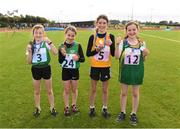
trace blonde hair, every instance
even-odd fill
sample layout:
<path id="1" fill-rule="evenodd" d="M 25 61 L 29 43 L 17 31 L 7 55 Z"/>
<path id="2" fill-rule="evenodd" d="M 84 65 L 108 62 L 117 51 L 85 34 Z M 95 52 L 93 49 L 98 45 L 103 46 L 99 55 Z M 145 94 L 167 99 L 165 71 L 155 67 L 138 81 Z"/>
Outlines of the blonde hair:
<path id="1" fill-rule="evenodd" d="M 44 26 L 40 24 L 38 24 L 34 26 L 33 25 L 32 32 L 34 35 L 34 31 L 41 28 L 43 31 L 44 33 Z"/>
<path id="2" fill-rule="evenodd" d="M 65 35 L 69 30 L 75 33 L 76 34 L 77 34 L 77 30 L 75 26 L 69 25 L 71 26 L 68 26 L 65 30 Z"/>

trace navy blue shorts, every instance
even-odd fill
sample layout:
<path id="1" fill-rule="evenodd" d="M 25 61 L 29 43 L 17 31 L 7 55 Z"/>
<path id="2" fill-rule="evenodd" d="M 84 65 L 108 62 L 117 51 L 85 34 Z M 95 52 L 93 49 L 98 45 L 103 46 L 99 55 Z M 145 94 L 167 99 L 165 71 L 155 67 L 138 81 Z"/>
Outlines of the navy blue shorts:
<path id="1" fill-rule="evenodd" d="M 71 69 L 63 68 L 62 71 L 62 79 L 63 81 L 72 80 L 79 80 L 79 69 Z"/>
<path id="2" fill-rule="evenodd" d="M 44 67 L 40 67 L 32 66 L 31 70 L 32 72 L 32 76 L 34 79 L 35 80 L 41 80 L 41 78 L 46 79 L 47 80 L 51 78 L 51 69 L 50 65 L 48 65 Z"/>
<path id="3" fill-rule="evenodd" d="M 105 81 L 109 80 L 111 76 L 110 75 L 110 67 L 100 68 L 95 67 L 91 67 L 90 74 L 91 79 L 98 81 L 100 78 L 101 81 Z"/>

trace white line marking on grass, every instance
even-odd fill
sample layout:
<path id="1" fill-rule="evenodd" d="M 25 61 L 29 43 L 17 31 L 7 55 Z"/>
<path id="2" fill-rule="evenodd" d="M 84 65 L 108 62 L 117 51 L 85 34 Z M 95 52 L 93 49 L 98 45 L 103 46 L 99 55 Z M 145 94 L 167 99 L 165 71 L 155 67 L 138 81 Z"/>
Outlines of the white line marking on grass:
<path id="1" fill-rule="evenodd" d="M 157 38 L 170 41 L 176 42 L 180 43 L 180 41 L 178 40 L 171 39 L 158 36 L 147 34 L 141 33 L 139 34 L 144 35 L 150 37 Z"/>

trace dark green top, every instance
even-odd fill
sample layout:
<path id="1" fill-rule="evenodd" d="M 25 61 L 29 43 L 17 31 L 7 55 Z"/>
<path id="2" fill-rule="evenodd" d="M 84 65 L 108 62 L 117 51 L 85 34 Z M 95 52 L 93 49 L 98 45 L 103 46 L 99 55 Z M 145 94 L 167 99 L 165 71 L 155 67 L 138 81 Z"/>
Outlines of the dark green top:
<path id="1" fill-rule="evenodd" d="M 140 48 L 143 43 L 139 43 L 139 45 L 135 46 L 131 46 L 126 39 L 125 41 L 124 39 L 123 44 L 123 48 L 121 56 L 119 60 L 119 81 L 122 83 L 129 85 L 141 85 L 143 83 L 144 71 L 144 59 L 143 61 L 142 50 L 141 52 Z"/>

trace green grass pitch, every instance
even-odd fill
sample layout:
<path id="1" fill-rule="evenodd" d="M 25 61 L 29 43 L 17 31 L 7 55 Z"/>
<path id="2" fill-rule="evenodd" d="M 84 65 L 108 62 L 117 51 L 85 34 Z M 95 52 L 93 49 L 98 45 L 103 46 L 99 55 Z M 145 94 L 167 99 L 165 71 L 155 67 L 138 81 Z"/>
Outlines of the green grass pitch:
<path id="1" fill-rule="evenodd" d="M 119 98 L 120 90 L 118 79 L 118 60 L 112 58 L 112 77 L 109 83 L 109 103 L 108 107 L 112 117 L 108 119 L 104 119 L 101 114 L 102 102 L 102 91 L 101 82 L 98 83 L 96 101 L 96 108 L 97 116 L 92 119 L 88 117 L 89 107 L 89 92 L 90 88 L 89 67 L 90 69 L 89 60 L 87 57 L 85 63 L 81 64 L 80 71 L 80 77 L 78 89 L 79 89 L 79 94 L 77 103 L 80 110 L 79 114 L 68 117 L 63 116 L 63 95 L 62 97 L 63 87 L 61 77 L 61 69 L 56 56 L 51 55 L 51 60 L 53 84 L 53 88 L 55 96 L 55 102 L 56 108 L 59 113 L 56 117 L 52 117 L 49 112 L 49 107 L 46 93 L 43 81 L 42 80 L 41 95 L 41 105 L 42 111 L 39 118 L 34 118 L 32 113 L 34 110 L 34 103 L 32 79 L 30 70 L 31 66 L 26 63 L 25 52 L 26 45 L 32 38 L 31 32 L 12 32 L 5 33 L 1 32 L 0 35 L 0 128 L 58 128 L 85 128 L 89 127 L 94 128 L 113 128 L 134 127 L 129 124 L 129 114 L 131 111 L 131 87 L 129 90 L 127 105 L 127 116 L 125 122 L 121 123 L 116 122 L 116 118 L 120 110 Z M 136 127 L 153 128 L 155 127 L 160 128 L 175 128 L 180 127 L 180 31 L 142 31 L 139 36 L 145 40 L 147 45 L 150 50 L 150 54 L 148 58 L 145 62 L 145 72 L 144 83 L 140 89 L 140 101 L 138 113 L 139 122 Z M 93 30 L 79 30 L 76 39 L 77 42 L 81 43 L 85 54 L 88 39 Z M 64 41 L 64 32 L 57 31 L 55 32 L 47 32 L 47 36 L 53 41 L 56 47 Z M 116 36 L 119 35 L 123 36 L 125 32 L 116 30 L 110 30 L 110 32 Z"/>

